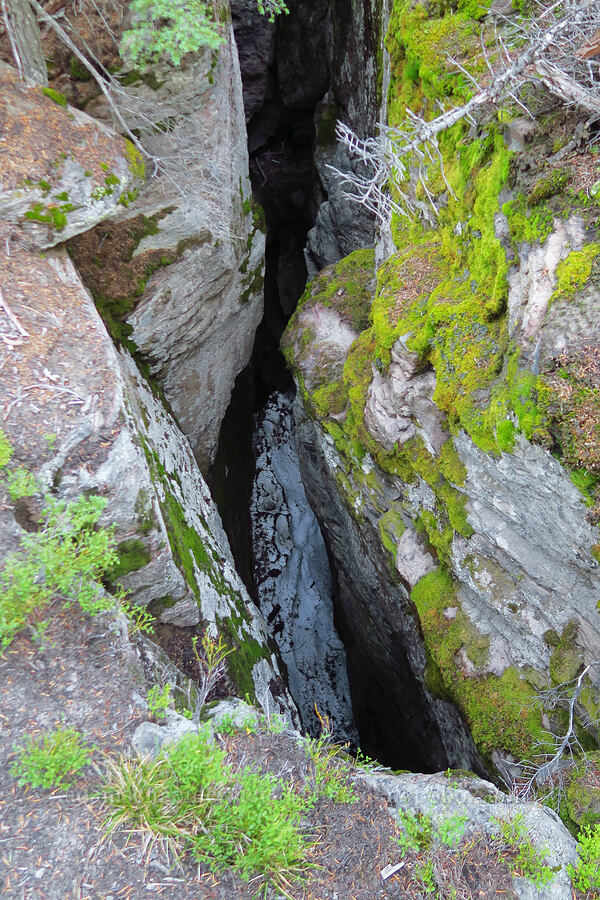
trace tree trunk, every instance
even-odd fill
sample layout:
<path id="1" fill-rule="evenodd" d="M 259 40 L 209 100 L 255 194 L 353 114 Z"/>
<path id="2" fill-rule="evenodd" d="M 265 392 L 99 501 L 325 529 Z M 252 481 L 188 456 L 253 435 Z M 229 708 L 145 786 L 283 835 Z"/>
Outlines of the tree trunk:
<path id="1" fill-rule="evenodd" d="M 48 84 L 46 63 L 41 43 L 41 38 L 37 18 L 28 0 L 0 0 L 4 20 L 15 64 L 19 71 L 21 77 L 26 77 L 44 85 Z"/>

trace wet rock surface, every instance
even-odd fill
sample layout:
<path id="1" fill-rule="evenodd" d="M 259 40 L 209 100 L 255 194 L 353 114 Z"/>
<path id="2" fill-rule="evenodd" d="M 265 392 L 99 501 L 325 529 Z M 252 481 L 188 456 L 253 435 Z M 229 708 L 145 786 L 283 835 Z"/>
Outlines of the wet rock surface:
<path id="1" fill-rule="evenodd" d="M 286 669 L 288 686 L 298 706 L 304 729 L 315 736 L 321 732 L 318 714 L 329 718 L 335 739 L 356 742 L 357 735 L 353 723 L 344 647 L 336 632 L 333 619 L 332 580 L 326 548 L 313 512 L 307 501 L 301 478 L 295 439 L 291 400 L 283 395 L 273 395 L 260 416 L 254 439 L 256 466 L 251 508 L 254 573 L 258 604 L 270 630 Z"/>

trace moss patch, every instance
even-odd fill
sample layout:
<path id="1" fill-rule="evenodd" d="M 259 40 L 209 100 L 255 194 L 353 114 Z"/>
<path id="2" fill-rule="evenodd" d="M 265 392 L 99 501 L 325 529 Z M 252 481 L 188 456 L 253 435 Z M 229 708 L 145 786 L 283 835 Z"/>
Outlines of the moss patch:
<path id="1" fill-rule="evenodd" d="M 151 561 L 151 555 L 148 549 L 141 540 L 135 538 L 124 541 L 119 544 L 117 549 L 119 557 L 119 562 L 106 573 L 106 578 L 110 581 L 114 581 L 125 576 L 134 571 L 140 569 Z"/>
<path id="2" fill-rule="evenodd" d="M 600 254 L 600 243 L 589 243 L 581 251 L 573 251 L 563 260 L 558 264 L 556 274 L 557 286 L 551 298 L 552 301 L 562 298 L 571 298 L 590 280 L 593 268 Z"/>
<path id="3" fill-rule="evenodd" d="M 411 596 L 419 615 L 426 645 L 439 670 L 444 689 L 463 710 L 477 747 L 484 756 L 488 756 L 494 748 L 501 748 L 520 757 L 527 756 L 536 740 L 544 741 L 540 710 L 535 704 L 536 690 L 527 680 L 527 673 L 508 668 L 500 677 L 489 675 L 466 677 L 461 668 L 460 653 L 464 653 L 475 667 L 485 666 L 490 638 L 479 633 L 462 611 L 456 597 L 455 587 L 449 575 L 441 568 L 422 578 L 413 590 Z"/>
<path id="4" fill-rule="evenodd" d="M 587 759 L 578 764 L 569 780 L 566 795 L 566 806 L 569 817 L 578 827 L 593 826 L 600 823 L 600 753 L 596 752 L 588 755 Z"/>
<path id="5" fill-rule="evenodd" d="M 369 314 L 372 298 L 372 292 L 367 285 L 375 277 L 374 266 L 375 251 L 370 248 L 355 251 L 328 270 L 319 275 L 311 285 L 310 289 L 313 301 L 317 300 L 324 306 L 334 308 L 341 319 L 358 333 L 364 330 L 369 325 Z"/>

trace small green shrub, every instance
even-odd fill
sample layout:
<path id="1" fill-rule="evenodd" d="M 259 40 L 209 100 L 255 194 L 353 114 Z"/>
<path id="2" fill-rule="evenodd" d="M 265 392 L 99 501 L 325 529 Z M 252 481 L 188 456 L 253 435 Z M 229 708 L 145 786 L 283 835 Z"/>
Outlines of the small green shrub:
<path id="1" fill-rule="evenodd" d="M 544 863 L 545 854 L 536 848 L 530 838 L 525 824 L 523 815 L 519 813 L 507 820 L 497 819 L 501 839 L 508 848 L 516 854 L 514 859 L 506 857 L 501 849 L 499 853 L 499 859 L 507 864 L 511 870 L 511 874 L 516 874 L 531 880 L 539 889 L 552 880 L 554 874 L 552 869 Z"/>
<path id="2" fill-rule="evenodd" d="M 465 825 L 469 817 L 465 814 L 456 814 L 441 820 L 436 826 L 436 837 L 439 842 L 450 849 L 456 849 L 460 843 L 464 835 L 465 829 Z"/>
<path id="3" fill-rule="evenodd" d="M 38 491 L 38 484 L 34 475 L 26 469 L 20 467 L 10 473 L 7 479 L 7 487 L 10 498 L 14 501 L 25 497 L 32 496 Z"/>
<path id="4" fill-rule="evenodd" d="M 13 453 L 13 449 L 4 432 L 1 428 L 0 430 L 0 468 L 4 468 L 8 463 Z"/>
<path id="5" fill-rule="evenodd" d="M 155 684 L 148 692 L 147 696 L 148 710 L 152 717 L 158 721 L 160 721 L 166 718 L 166 710 L 169 706 L 171 701 L 171 684 L 165 684 L 162 688 Z"/>
<path id="6" fill-rule="evenodd" d="M 433 824 L 430 817 L 421 813 L 414 814 L 411 810 L 399 810 L 397 818 L 397 822 L 401 830 L 400 835 L 395 839 L 403 851 L 408 852 L 417 852 L 430 848 L 433 838 Z"/>
<path id="7" fill-rule="evenodd" d="M 197 861 L 217 870 L 230 868 L 246 879 L 262 874 L 265 886 L 270 883 L 287 893 L 290 880 L 307 868 L 306 853 L 309 844 L 300 827 L 301 818 L 307 807 L 307 799 L 273 776 L 249 770 L 235 771 L 227 763 L 224 751 L 213 742 L 209 725 L 201 725 L 197 732 L 190 733 L 177 743 L 167 748 L 153 761 L 145 757 L 124 758 L 108 764 L 102 792 L 106 810 L 105 827 L 109 835 L 120 825 L 139 830 L 167 848 L 176 859 L 188 850 Z"/>
<path id="8" fill-rule="evenodd" d="M 132 27 L 123 34 L 120 47 L 120 54 L 134 65 L 148 65 L 162 58 L 168 59 L 174 66 L 179 66 L 184 56 L 190 52 L 196 52 L 202 47 L 216 50 L 225 40 L 221 25 L 209 16 L 209 4 L 198 0 L 132 0 L 130 7 L 133 17 Z M 272 22 L 278 14 L 289 12 L 283 0 L 257 0 L 258 10 Z"/>
<path id="9" fill-rule="evenodd" d="M 88 763 L 92 752 L 91 748 L 84 745 L 82 735 L 72 728 L 60 728 L 39 737 L 30 736 L 22 746 L 16 748 L 17 759 L 10 766 L 11 774 L 18 779 L 19 784 L 45 788 L 59 787 L 68 788 L 75 782 L 74 776 Z"/>
<path id="10" fill-rule="evenodd" d="M 120 608 L 127 618 L 129 625 L 129 634 L 137 633 L 152 634 L 154 629 L 153 628 L 154 616 L 144 607 L 133 603 L 124 596 L 120 596 Z"/>
<path id="11" fill-rule="evenodd" d="M 356 795 L 351 782 L 350 767 L 337 758 L 340 752 L 340 746 L 330 743 L 328 733 L 324 732 L 318 739 L 307 737 L 305 741 L 306 752 L 312 764 L 311 779 L 311 785 L 307 789 L 307 797 L 312 804 L 322 797 L 328 798 L 338 803 L 348 804 L 355 803 Z"/>
<path id="12" fill-rule="evenodd" d="M 414 875 L 422 890 L 427 895 L 432 895 L 437 893 L 437 884 L 435 878 L 433 867 L 433 861 L 430 859 L 419 863 L 415 866 Z"/>
<path id="13" fill-rule="evenodd" d="M 24 626 L 38 617 L 55 598 L 60 598 L 67 604 L 76 600 L 85 612 L 95 613 L 114 606 L 114 598 L 104 594 L 98 582 L 109 567 L 115 564 L 118 558 L 115 548 L 114 527 L 97 528 L 97 523 L 107 501 L 99 496 L 80 497 L 74 501 L 66 502 L 47 495 L 39 531 L 22 533 L 19 549 L 7 556 L 0 577 L 0 648 L 6 647 Z"/>
<path id="14" fill-rule="evenodd" d="M 578 837 L 578 860 L 576 866 L 570 865 L 566 868 L 574 886 L 574 887 L 586 894 L 595 897 L 600 896 L 600 825 L 584 826 L 581 830 Z"/>

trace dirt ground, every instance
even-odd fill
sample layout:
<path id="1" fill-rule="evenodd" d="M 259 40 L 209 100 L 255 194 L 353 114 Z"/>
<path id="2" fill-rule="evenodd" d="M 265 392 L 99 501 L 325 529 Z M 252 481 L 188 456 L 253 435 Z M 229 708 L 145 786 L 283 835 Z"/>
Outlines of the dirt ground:
<path id="1" fill-rule="evenodd" d="M 218 875 L 200 870 L 190 862 L 182 869 L 170 869 L 156 853 L 147 858 L 138 836 L 120 832 L 103 842 L 102 809 L 93 796 L 98 787 L 104 758 L 128 751 L 130 738 L 137 725 L 147 717 L 144 699 L 147 691 L 134 648 L 109 615 L 91 619 L 72 608 L 55 611 L 41 645 L 28 631 L 19 635 L 0 660 L 0 894 L 7 897 L 57 900 L 132 900 L 156 894 L 175 899 L 216 900 L 253 897 L 260 883 L 248 884 L 228 873 Z M 403 852 L 394 839 L 398 832 L 384 801 L 356 783 L 357 802 L 347 806 L 321 799 L 310 813 L 305 824 L 307 834 L 316 839 L 307 879 L 292 888 L 295 900 L 370 900 L 425 896 L 420 875 L 426 857 Z M 20 788 L 9 769 L 15 743 L 61 724 L 78 728 L 95 748 L 92 763 L 76 786 L 67 791 Z M 484 898 L 513 896 L 509 872 L 485 839 L 472 840 L 456 852 L 440 851 L 435 858 L 436 871 L 443 871 L 449 889 L 439 896 Z M 293 737 L 266 732 L 255 735 L 240 733 L 220 738 L 233 765 L 260 767 L 301 783 L 308 771 L 305 750 Z M 402 862 L 402 868 L 384 881 L 382 869 Z M 267 890 L 266 897 L 275 898 L 278 892 Z"/>

